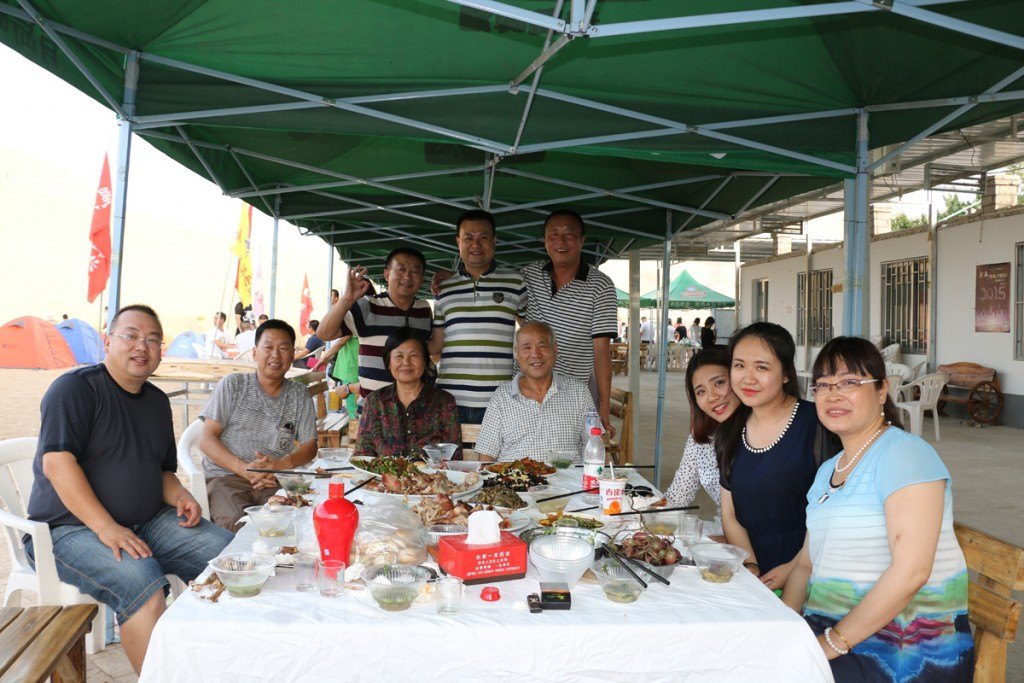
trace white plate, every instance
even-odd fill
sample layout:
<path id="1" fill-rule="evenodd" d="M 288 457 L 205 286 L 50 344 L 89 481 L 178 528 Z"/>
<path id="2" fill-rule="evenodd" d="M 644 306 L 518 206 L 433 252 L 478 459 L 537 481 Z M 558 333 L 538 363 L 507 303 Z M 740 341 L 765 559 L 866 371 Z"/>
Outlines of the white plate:
<path id="1" fill-rule="evenodd" d="M 533 521 L 529 515 L 524 510 L 518 510 L 507 517 L 507 518 L 511 525 L 507 528 L 502 530 L 516 533 L 525 529 L 532 525 Z"/>
<path id="2" fill-rule="evenodd" d="M 424 495 L 419 495 L 381 492 L 369 490 L 367 488 L 363 488 L 358 491 L 372 498 L 385 497 L 393 498 L 411 504 L 419 503 L 424 497 Z M 476 494 L 482 487 L 482 480 L 478 480 L 474 485 L 462 491 L 449 494 L 453 500 L 468 498 Z M 467 473 L 447 470 L 443 471 L 449 480 L 457 484 L 463 484 L 468 476 L 474 473 Z M 426 497 L 431 497 L 437 494 L 425 494 Z"/>

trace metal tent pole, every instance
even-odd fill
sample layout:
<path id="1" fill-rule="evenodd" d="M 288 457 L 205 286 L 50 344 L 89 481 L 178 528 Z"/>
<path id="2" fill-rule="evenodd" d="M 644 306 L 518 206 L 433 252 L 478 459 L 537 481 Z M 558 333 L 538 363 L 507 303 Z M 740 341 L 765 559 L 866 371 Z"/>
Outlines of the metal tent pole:
<path id="1" fill-rule="evenodd" d="M 326 311 L 330 311 L 332 304 L 332 295 L 334 271 L 334 253 L 335 251 L 333 245 L 330 241 L 326 240 L 325 241 L 328 247 L 327 289 L 327 300 Z"/>
<path id="2" fill-rule="evenodd" d="M 662 326 L 658 334 L 658 393 L 653 483 L 656 487 L 660 487 L 660 483 L 662 448 L 662 439 L 664 427 L 664 409 L 666 385 L 667 353 L 668 347 L 666 329 L 664 322 L 668 315 L 669 309 L 670 267 L 672 231 L 672 211 L 666 211 L 666 233 L 663 245 L 661 294 L 661 305 L 660 322 Z"/>
<path id="3" fill-rule="evenodd" d="M 843 314 L 843 335 L 864 336 L 869 334 L 868 316 L 869 252 L 868 219 L 869 195 L 868 112 L 862 111 L 858 113 L 857 132 L 856 177 L 851 180 L 844 180 L 845 222 L 845 265 L 846 269 Z"/>
<path id="4" fill-rule="evenodd" d="M 271 270 L 270 289 L 269 318 L 275 318 L 277 286 L 278 243 L 279 233 L 280 207 L 281 201 L 279 195 L 275 196 L 274 211 L 273 229 L 272 248 Z"/>
<path id="5" fill-rule="evenodd" d="M 139 72 L 139 54 L 135 51 L 129 51 L 126 57 L 125 68 L 125 82 L 123 107 L 124 115 L 119 122 L 117 172 L 115 177 L 112 231 L 107 329 L 110 333 L 112 319 L 120 307 L 121 297 L 121 284 L 127 192 L 131 151 L 131 139 L 133 128 L 132 118 L 135 111 L 135 103 Z"/>
<path id="6" fill-rule="evenodd" d="M 742 283 L 741 274 L 741 240 L 737 239 L 733 244 L 734 248 L 735 291 L 734 299 L 735 321 L 735 326 L 737 330 L 741 323 L 740 311 L 741 309 L 741 287 Z M 700 340 L 691 340 L 695 342 Z"/>
<path id="7" fill-rule="evenodd" d="M 640 322 L 640 249 L 634 249 L 629 254 L 629 289 L 628 338 L 628 364 L 629 386 L 634 414 L 631 450 L 632 458 L 635 462 L 639 453 L 639 431 L 640 365 L 640 336 L 639 332 Z"/>

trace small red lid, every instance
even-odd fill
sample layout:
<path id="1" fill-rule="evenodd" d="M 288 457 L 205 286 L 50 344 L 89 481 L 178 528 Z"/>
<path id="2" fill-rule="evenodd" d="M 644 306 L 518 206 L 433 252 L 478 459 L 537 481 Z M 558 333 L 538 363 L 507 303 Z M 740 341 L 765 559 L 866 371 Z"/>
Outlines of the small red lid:
<path id="1" fill-rule="evenodd" d="M 493 586 L 487 586 L 482 589 L 481 594 L 481 599 L 488 601 L 495 601 L 500 600 L 501 596 L 498 588 Z"/>

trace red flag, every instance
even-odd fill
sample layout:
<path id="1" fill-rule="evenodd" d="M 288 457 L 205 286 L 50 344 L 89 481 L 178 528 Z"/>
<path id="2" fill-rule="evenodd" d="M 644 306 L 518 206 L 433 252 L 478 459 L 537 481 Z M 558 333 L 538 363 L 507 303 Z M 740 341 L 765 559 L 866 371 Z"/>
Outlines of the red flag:
<path id="1" fill-rule="evenodd" d="M 88 291 L 87 300 L 91 303 L 106 287 L 110 272 L 111 238 L 110 232 L 112 196 L 108 158 L 105 154 L 99 185 L 94 203 L 94 211 L 90 231 L 91 251 L 88 269 Z"/>
<path id="2" fill-rule="evenodd" d="M 309 323 L 313 309 L 313 304 L 310 290 L 308 282 L 308 275 L 304 274 L 304 282 L 300 299 L 300 304 L 299 325 L 301 334 L 306 335 L 310 333 Z"/>

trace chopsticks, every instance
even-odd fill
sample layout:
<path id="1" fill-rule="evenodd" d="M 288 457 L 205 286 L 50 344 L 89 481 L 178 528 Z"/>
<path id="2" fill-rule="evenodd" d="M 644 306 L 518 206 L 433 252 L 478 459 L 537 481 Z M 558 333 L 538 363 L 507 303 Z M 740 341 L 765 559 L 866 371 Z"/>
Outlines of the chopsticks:
<path id="1" fill-rule="evenodd" d="M 368 484 L 376 478 L 370 477 L 361 483 L 353 487 L 344 493 L 344 497 Z"/>
<path id="2" fill-rule="evenodd" d="M 346 466 L 347 467 L 327 468 L 322 469 L 322 473 L 315 471 L 293 470 L 280 470 L 265 468 L 247 468 L 247 471 L 259 473 L 281 474 L 311 475 L 320 478 L 324 478 L 327 473 L 350 470 L 356 469 L 354 467 Z"/>
<path id="3" fill-rule="evenodd" d="M 549 501 L 572 496 L 583 493 L 589 493 L 598 492 L 600 488 L 593 488 L 577 491 L 565 494 L 536 499 L 535 498 L 534 503 L 546 502 Z"/>
<path id="4" fill-rule="evenodd" d="M 608 545 L 608 544 L 604 544 L 604 548 L 607 554 L 620 564 L 645 590 L 649 586 L 624 560 L 623 556 L 622 556 Z"/>
<path id="5" fill-rule="evenodd" d="M 671 585 L 669 580 L 645 567 L 639 561 L 624 555 L 615 550 L 610 551 L 620 556 L 619 558 L 633 565 L 665 585 Z M 605 546 L 606 551 L 610 550 L 606 544 Z"/>
<path id="6" fill-rule="evenodd" d="M 653 465 L 641 465 L 628 464 L 624 465 L 615 465 L 616 468 L 629 469 L 653 469 L 656 467 Z M 581 464 L 576 464 L 572 466 L 575 468 L 581 468 L 585 466 Z"/>
<path id="7" fill-rule="evenodd" d="M 641 514 L 650 513 L 697 510 L 701 506 L 684 506 L 682 507 L 678 507 L 654 508 L 650 507 L 642 510 L 637 510 L 610 514 L 607 516 L 620 516 Z"/>

